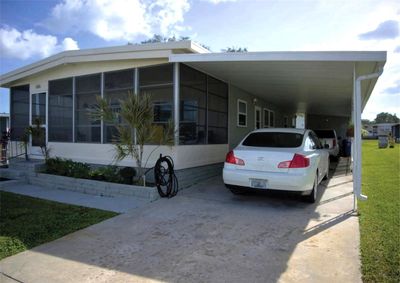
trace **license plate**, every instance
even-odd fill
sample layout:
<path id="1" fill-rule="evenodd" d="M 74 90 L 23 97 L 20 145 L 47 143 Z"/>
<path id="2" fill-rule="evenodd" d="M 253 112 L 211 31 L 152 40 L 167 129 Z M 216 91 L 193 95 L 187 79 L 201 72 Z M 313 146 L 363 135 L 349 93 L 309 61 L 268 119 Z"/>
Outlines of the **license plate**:
<path id="1" fill-rule="evenodd" d="M 268 181 L 263 179 L 250 179 L 250 186 L 254 188 L 263 189 L 267 189 L 267 187 Z"/>

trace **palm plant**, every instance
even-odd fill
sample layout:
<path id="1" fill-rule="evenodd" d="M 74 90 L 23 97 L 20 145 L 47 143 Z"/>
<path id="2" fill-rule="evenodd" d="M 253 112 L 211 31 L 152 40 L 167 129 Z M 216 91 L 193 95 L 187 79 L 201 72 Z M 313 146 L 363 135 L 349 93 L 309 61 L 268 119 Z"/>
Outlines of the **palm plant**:
<path id="1" fill-rule="evenodd" d="M 120 100 L 120 111 L 114 111 L 110 106 L 110 102 L 99 96 L 97 98 L 97 104 L 90 111 L 91 120 L 97 121 L 101 120 L 116 127 L 117 133 L 114 139 L 114 145 L 115 151 L 114 158 L 115 162 L 120 161 L 127 157 L 131 157 L 136 163 L 137 171 L 137 181 L 144 180 L 143 163 L 143 159 L 144 145 L 148 143 L 154 143 L 158 145 L 150 154 L 151 155 L 160 145 L 164 144 L 171 145 L 173 140 L 173 124 L 171 120 L 167 123 L 166 127 L 161 135 L 157 134 L 157 126 L 153 124 L 153 105 L 148 94 L 142 94 L 139 96 L 129 93 L 125 100 Z"/>
<path id="2" fill-rule="evenodd" d="M 32 142 L 39 146 L 45 161 L 47 161 L 50 155 L 50 148 L 47 147 L 45 132 L 44 128 L 42 128 L 42 121 L 40 117 L 36 117 L 33 122 L 33 125 L 29 126 L 25 128 L 24 132 L 21 137 L 20 136 L 21 142 L 20 147 L 24 150 L 25 154 L 25 158 L 28 162 L 29 159 L 28 150 L 29 143 L 30 141 L 30 137 L 32 137 Z"/>
<path id="3" fill-rule="evenodd" d="M 25 134 L 24 143 L 26 148 L 28 141 L 29 143 L 29 136 L 32 136 L 32 138 L 40 148 L 40 149 L 45 160 L 46 160 L 46 162 L 50 155 L 50 148 L 47 147 L 45 129 L 41 126 L 42 122 L 41 118 L 37 117 L 36 117 L 32 126 L 30 126 L 26 129 Z"/>

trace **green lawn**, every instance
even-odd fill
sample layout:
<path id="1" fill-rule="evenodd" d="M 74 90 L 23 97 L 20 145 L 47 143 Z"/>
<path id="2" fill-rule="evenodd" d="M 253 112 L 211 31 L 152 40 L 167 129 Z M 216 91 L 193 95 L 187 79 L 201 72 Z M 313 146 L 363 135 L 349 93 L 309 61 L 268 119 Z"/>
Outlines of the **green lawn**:
<path id="1" fill-rule="evenodd" d="M 34 247 L 41 244 L 51 241 L 73 232 L 117 215 L 117 213 L 71 205 L 38 199 L 6 192 L 0 192 L 0 259 Z"/>
<path id="2" fill-rule="evenodd" d="M 368 200 L 364 202 L 359 202 L 361 242 L 361 253 L 363 282 L 400 282 L 400 169 L 399 165 L 400 157 L 399 144 L 396 144 L 395 148 L 378 149 L 378 140 L 372 141 L 363 141 L 362 152 L 362 192 L 368 196 Z"/>

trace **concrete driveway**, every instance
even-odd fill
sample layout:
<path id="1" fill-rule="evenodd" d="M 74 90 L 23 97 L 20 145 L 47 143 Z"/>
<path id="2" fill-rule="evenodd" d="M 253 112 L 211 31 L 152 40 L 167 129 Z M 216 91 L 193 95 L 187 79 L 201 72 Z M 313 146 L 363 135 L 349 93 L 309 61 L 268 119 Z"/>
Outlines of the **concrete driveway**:
<path id="1" fill-rule="evenodd" d="M 336 176 L 320 186 L 320 199 L 318 204 L 312 205 L 302 202 L 299 198 L 280 194 L 255 194 L 235 196 L 225 189 L 220 178 L 214 178 L 181 192 L 173 199 L 163 199 L 33 249 L 5 259 L 0 264 L 3 280 L 13 282 L 12 278 L 24 282 L 246 282 L 361 282 L 359 255 L 359 232 L 358 219 L 352 213 L 353 200 L 351 176 L 337 171 Z"/>

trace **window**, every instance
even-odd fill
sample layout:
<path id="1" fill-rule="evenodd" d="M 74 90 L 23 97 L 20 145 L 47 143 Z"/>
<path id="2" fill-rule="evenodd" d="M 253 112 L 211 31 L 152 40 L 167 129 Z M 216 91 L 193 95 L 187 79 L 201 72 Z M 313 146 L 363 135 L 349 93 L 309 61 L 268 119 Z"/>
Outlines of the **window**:
<path id="1" fill-rule="evenodd" d="M 164 133 L 168 121 L 173 118 L 173 64 L 162 64 L 162 65 L 140 68 L 139 71 L 139 86 L 140 94 L 146 94 L 150 96 L 150 99 L 153 104 L 153 120 L 156 127 L 156 138 Z"/>
<path id="2" fill-rule="evenodd" d="M 289 127 L 288 122 L 288 116 L 284 116 L 283 120 L 284 128 L 285 128 Z"/>
<path id="3" fill-rule="evenodd" d="M 40 138 L 36 137 L 32 137 L 32 146 L 41 146 L 46 144 L 46 93 L 35 93 L 31 95 L 31 125 L 36 126 L 38 121 L 37 120 L 38 118 L 40 123 L 41 127 L 40 131 L 42 132 L 40 136 Z"/>
<path id="4" fill-rule="evenodd" d="M 11 107 L 10 112 L 10 116 L 11 126 L 10 124 L 11 132 L 11 139 L 16 141 L 20 141 L 25 133 L 25 129 L 29 126 L 29 85 L 11 87 L 10 94 Z"/>
<path id="5" fill-rule="evenodd" d="M 228 85 L 225 83 L 212 77 L 208 76 L 208 107 L 207 111 L 208 123 L 207 128 L 208 144 L 223 144 L 227 143 L 228 139 Z"/>
<path id="6" fill-rule="evenodd" d="M 32 121 L 31 119 L 32 124 L 35 124 L 35 119 L 40 119 L 41 125 L 46 124 L 46 93 L 34 93 L 33 95 L 32 93 L 31 109 Z"/>
<path id="7" fill-rule="evenodd" d="M 179 108 L 180 114 L 179 128 L 180 140 L 180 144 L 223 144 L 227 143 L 228 137 L 228 88 L 227 84 L 190 67 L 180 63 L 180 104 Z M 165 117 L 168 112 L 173 109 L 172 105 L 158 100 L 155 105 L 155 117 Z"/>
<path id="8" fill-rule="evenodd" d="M 49 134 L 48 141 L 68 142 L 72 142 L 73 140 L 73 78 L 66 78 L 57 80 L 49 81 L 49 93 L 48 104 L 49 102 L 48 111 L 48 136 Z"/>
<path id="9" fill-rule="evenodd" d="M 94 121 L 90 119 L 89 115 L 88 110 L 92 109 L 97 103 L 96 97 L 101 95 L 101 74 L 96 74 L 94 75 L 81 76 L 75 78 L 75 141 L 79 142 L 100 143 L 101 135 L 101 126 L 100 121 Z"/>
<path id="10" fill-rule="evenodd" d="M 310 132 L 309 136 L 310 136 L 311 139 L 315 145 L 315 148 L 318 149 L 322 149 L 323 147 L 319 139 L 315 133 L 314 132 Z"/>
<path id="11" fill-rule="evenodd" d="M 303 134 L 294 133 L 272 132 L 257 132 L 251 134 L 243 141 L 242 145 L 246 146 L 259 147 L 270 147 L 289 148 L 293 148 L 301 146 L 303 139 Z"/>
<path id="12" fill-rule="evenodd" d="M 117 71 L 104 73 L 104 97 L 109 103 L 112 111 L 116 112 L 120 112 L 121 108 L 120 105 L 120 101 L 126 99 L 130 93 L 132 96 L 134 93 L 134 86 L 135 78 L 134 69 L 127 70 Z M 115 126 L 105 123 L 104 124 L 104 143 L 110 143 L 118 140 L 118 132 Z M 124 121 L 117 121 L 122 125 Z"/>
<path id="13" fill-rule="evenodd" d="M 336 136 L 334 130 L 314 130 L 315 134 L 320 138 L 336 138 Z"/>
<path id="14" fill-rule="evenodd" d="M 237 120 L 237 126 L 243 127 L 247 127 L 247 102 L 246 102 L 242 100 L 238 100 L 237 103 L 237 115 L 238 113 Z"/>
<path id="15" fill-rule="evenodd" d="M 261 108 L 257 106 L 255 106 L 255 129 L 260 129 L 261 127 Z"/>
<path id="16" fill-rule="evenodd" d="M 275 126 L 275 122 L 274 111 L 271 111 L 269 112 L 270 116 L 270 120 L 269 118 L 270 122 L 270 127 L 274 127 Z"/>
<path id="17" fill-rule="evenodd" d="M 264 128 L 273 127 L 275 126 L 275 122 L 274 111 L 265 108 L 263 109 L 264 115 Z"/>
<path id="18" fill-rule="evenodd" d="M 185 65 L 181 64 L 180 71 L 180 133 L 180 144 L 206 144 L 206 116 L 207 82 L 207 76 L 200 72 Z"/>

